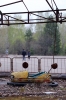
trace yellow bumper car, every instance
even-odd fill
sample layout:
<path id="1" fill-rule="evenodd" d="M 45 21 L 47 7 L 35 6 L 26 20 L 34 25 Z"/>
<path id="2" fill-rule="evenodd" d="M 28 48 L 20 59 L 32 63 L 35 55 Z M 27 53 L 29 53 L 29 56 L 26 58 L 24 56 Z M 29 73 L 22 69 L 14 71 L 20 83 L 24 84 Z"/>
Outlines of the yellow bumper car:
<path id="1" fill-rule="evenodd" d="M 11 73 L 11 82 L 50 82 L 51 80 L 51 75 L 45 72 L 41 72 L 31 75 L 27 72 L 29 71 L 24 71 L 20 72 L 15 72 Z"/>
<path id="2" fill-rule="evenodd" d="M 51 69 L 47 72 L 40 72 L 33 74 L 31 74 L 27 71 L 13 72 L 11 74 L 11 82 L 6 83 L 9 85 L 14 85 L 23 86 L 27 84 L 28 83 L 40 83 L 44 82 L 53 83 L 54 86 L 54 83 L 52 82 L 51 75 L 50 76 L 49 72 L 52 68 L 53 66 L 55 70 L 56 67 L 57 69 L 57 65 L 51 65 Z M 26 65 L 25 65 L 26 67 L 28 66 Z"/>

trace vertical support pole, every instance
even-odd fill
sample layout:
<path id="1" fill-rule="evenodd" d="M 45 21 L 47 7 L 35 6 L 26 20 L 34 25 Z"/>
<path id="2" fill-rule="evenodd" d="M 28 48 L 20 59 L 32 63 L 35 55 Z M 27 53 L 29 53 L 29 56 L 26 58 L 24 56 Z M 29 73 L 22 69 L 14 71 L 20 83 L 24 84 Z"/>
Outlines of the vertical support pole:
<path id="1" fill-rule="evenodd" d="M 11 58 L 11 72 L 13 72 L 13 58 Z"/>
<path id="2" fill-rule="evenodd" d="M 3 14 L 1 12 L 1 23 L 3 26 Z"/>
<path id="3" fill-rule="evenodd" d="M 38 59 L 38 72 L 42 71 L 41 70 L 41 59 Z"/>
<path id="4" fill-rule="evenodd" d="M 9 25 L 9 15 L 8 17 L 8 27 Z"/>
<path id="5" fill-rule="evenodd" d="M 56 46 L 56 35 L 57 27 L 57 23 L 56 21 L 56 25 L 54 37 L 54 45 L 53 56 L 53 65 L 54 63 L 54 58 Z"/>
<path id="6" fill-rule="evenodd" d="M 59 20 L 59 10 L 60 9 L 56 8 L 56 22 L 60 21 Z"/>
<path id="7" fill-rule="evenodd" d="M 28 24 L 29 22 L 29 11 L 28 13 Z"/>
<path id="8" fill-rule="evenodd" d="M 1 23 L 3 26 L 3 15 L 1 11 L 0 12 L 1 17 L 0 21 L 1 19 Z"/>

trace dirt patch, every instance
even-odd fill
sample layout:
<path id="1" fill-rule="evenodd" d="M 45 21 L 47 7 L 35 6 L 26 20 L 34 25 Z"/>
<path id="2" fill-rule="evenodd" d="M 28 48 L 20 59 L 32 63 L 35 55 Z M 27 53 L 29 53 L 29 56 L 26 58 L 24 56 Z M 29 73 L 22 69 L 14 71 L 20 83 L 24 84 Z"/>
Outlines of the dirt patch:
<path id="1" fill-rule="evenodd" d="M 0 84 L 0 97 L 4 97 L 15 96 L 27 96 L 32 97 L 30 96 L 39 97 L 37 96 L 42 97 L 46 97 L 47 98 L 46 100 L 59 100 L 58 98 L 62 98 L 60 100 L 65 100 L 66 100 L 66 80 L 59 79 L 55 80 L 57 79 L 53 80 L 53 81 L 58 83 L 58 85 L 59 86 L 55 87 L 48 86 L 48 83 L 34 84 L 36 83 L 28 84 L 25 86 L 24 87 L 20 86 L 21 87 L 8 85 L 6 84 L 8 83 L 4 84 Z M 8 79 L 0 79 L 0 83 L 6 81 L 10 80 Z M 52 99 L 49 99 L 48 98 L 50 98 L 52 97 Z"/>

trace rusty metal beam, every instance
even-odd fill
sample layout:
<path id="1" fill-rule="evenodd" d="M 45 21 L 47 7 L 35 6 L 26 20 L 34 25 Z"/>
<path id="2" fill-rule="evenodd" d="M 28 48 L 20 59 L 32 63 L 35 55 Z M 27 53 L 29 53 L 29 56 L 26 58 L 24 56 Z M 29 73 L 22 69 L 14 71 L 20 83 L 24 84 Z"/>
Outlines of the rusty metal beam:
<path id="1" fill-rule="evenodd" d="M 5 16 L 7 16 L 14 19 L 18 21 L 21 21 L 25 23 L 25 24 L 27 23 L 23 21 L 25 20 L 21 20 L 17 18 L 7 15 Z"/>
<path id="2" fill-rule="evenodd" d="M 29 22 L 25 23 L 24 22 L 22 23 L 11 23 L 7 24 L 9 23 L 5 23 L 1 24 L 0 22 L 0 25 L 13 25 L 24 24 L 38 24 L 42 23 L 40 24 L 45 23 L 56 23 L 56 21 L 52 22 L 54 21 L 47 21 L 43 22 L 31 22 L 27 23 Z M 62 21 L 65 22 L 66 22 L 66 21 Z M 59 22 L 60 24 L 60 21 Z"/>
<path id="3" fill-rule="evenodd" d="M 8 14 L 25 14 L 26 13 L 27 15 L 28 12 L 11 12 L 7 13 L 3 13 L 3 15 Z M 30 14 L 31 13 L 35 13 L 48 12 L 52 12 L 52 10 L 45 10 L 41 11 L 29 11 Z M 59 11 L 66 11 L 66 9 L 59 9 Z M 55 9 L 54 11 L 56 11 Z"/>
<path id="4" fill-rule="evenodd" d="M 44 17 L 44 16 L 41 16 L 38 14 L 38 11 L 36 11 L 34 12 L 33 10 L 32 12 L 13 12 L 13 13 L 2 13 L 3 16 L 3 18 L 4 16 L 7 16 L 9 19 L 3 20 L 3 22 L 8 20 L 9 21 L 9 25 L 15 25 L 15 24 L 38 24 L 38 23 L 49 23 L 50 22 L 50 23 L 53 23 L 54 22 L 54 23 L 57 22 L 56 20 L 56 18 L 50 19 Z M 15 14 L 23 14 L 26 13 L 28 15 L 28 19 L 26 19 L 26 20 L 22 19 L 21 21 L 20 19 L 17 18 L 15 18 L 11 16 L 13 13 L 15 13 Z M 35 16 L 41 17 L 39 19 L 30 19 L 29 15 L 30 16 L 30 14 L 36 15 Z M 63 17 L 61 16 L 61 18 L 59 16 L 60 20 L 58 20 L 59 23 L 66 22 L 66 20 L 63 20 Z M 63 10 L 62 8 L 60 11 L 64 11 L 65 10 L 66 11 L 66 9 Z M 4 23 L 3 24 L 0 24 L 0 25 L 8 25 Z M 44 12 L 44 11 L 39 11 L 39 13 L 41 12 Z M 20 21 L 18 23 L 14 21 Z M 51 10 L 50 11 L 48 10 L 48 12 L 51 12 Z M 10 14 L 10 15 L 7 15 L 7 14 Z M 64 19 L 66 19 L 65 16 Z M 47 11 L 45 11 L 46 13 Z M 11 19 L 13 19 L 12 21 Z M 41 22 L 42 19 L 42 22 Z M 55 10 L 56 11 L 56 10 Z M 36 13 L 37 13 L 37 14 Z"/>
<path id="5" fill-rule="evenodd" d="M 48 1 L 49 0 L 46 0 L 46 1 L 56 16 L 56 14 L 54 10 Z"/>
<path id="6" fill-rule="evenodd" d="M 54 0 L 53 1 L 56 7 L 56 14 L 54 10 L 48 1 L 49 0 L 46 0 L 46 1 L 52 10 L 56 16 L 56 22 L 60 21 L 59 20 L 59 14 L 60 16 L 59 11 L 59 10 Z"/>
<path id="7" fill-rule="evenodd" d="M 54 4 L 55 4 L 56 8 L 58 8 L 54 0 L 53 0 Z"/>
<path id="8" fill-rule="evenodd" d="M 6 4 L 2 5 L 0 5 L 0 7 L 2 7 L 10 5 L 21 2 L 23 3 L 27 10 L 27 12 L 13 12 L 5 13 L 1 13 L 1 21 L 0 25 L 8 25 L 21 24 L 34 24 L 43 23 L 47 23 L 51 22 L 49 23 L 57 22 L 55 23 L 60 22 L 58 23 L 66 22 L 66 17 L 63 17 L 62 14 L 61 16 L 59 12 L 62 11 L 66 11 L 66 9 L 58 9 L 58 8 L 54 0 L 52 0 L 56 7 L 55 11 L 53 8 L 53 6 L 51 6 L 51 4 L 47 1 L 49 0 L 46 0 L 47 4 L 50 6 L 51 10 L 37 11 L 29 11 L 29 10 L 26 5 L 24 1 L 23 0 L 19 0 L 21 1 L 18 1 Z M 39 13 L 41 13 L 42 11 L 43 13 L 46 12 L 53 12 L 55 14 L 55 18 L 51 19 L 43 17 L 45 16 L 40 16 Z M 17 18 L 10 16 L 13 14 L 21 14 L 22 15 L 27 14 L 28 18 L 25 20 L 23 19 L 21 20 Z M 37 16 L 40 18 L 38 19 L 30 19 L 30 14 L 35 15 L 33 16 Z M 5 23 L 3 22 L 8 21 L 8 23 Z M 3 17 L 7 18 L 5 19 L 5 21 Z M 16 21 L 16 22 L 15 23 L 15 21 Z M 42 21 L 42 22 L 41 23 L 41 21 Z M 17 24 L 17 22 L 18 22 L 18 23 Z"/>
<path id="9" fill-rule="evenodd" d="M 21 2 L 21 1 L 22 0 L 10 3 L 4 5 L 0 5 L 0 7 L 8 6 L 9 5 Z"/>
<path id="10" fill-rule="evenodd" d="M 41 16 L 33 13 L 31 14 L 39 17 L 43 19 L 48 19 L 46 20 L 54 21 L 54 20 Z"/>
<path id="11" fill-rule="evenodd" d="M 22 1 L 28 12 L 29 12 L 29 11 L 25 3 L 23 2 L 25 1 Z"/>

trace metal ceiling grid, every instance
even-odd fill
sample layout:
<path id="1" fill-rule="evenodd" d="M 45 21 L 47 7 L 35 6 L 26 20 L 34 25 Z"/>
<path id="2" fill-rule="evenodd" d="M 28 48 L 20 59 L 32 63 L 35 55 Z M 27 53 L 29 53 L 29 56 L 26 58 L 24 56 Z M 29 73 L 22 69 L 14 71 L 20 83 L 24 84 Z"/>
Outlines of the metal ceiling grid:
<path id="1" fill-rule="evenodd" d="M 50 4 L 48 0 L 45 0 L 50 8 L 51 8 L 51 10 L 37 11 L 29 11 L 29 8 L 28 10 L 27 6 L 23 0 L 19 0 L 19 1 L 14 2 L 2 5 L 0 5 L 0 7 L 2 7 L 15 4 L 21 2 L 22 2 L 25 7 L 27 10 L 27 12 L 16 12 L 2 13 L 2 11 L 0 11 L 0 17 L 1 15 L 0 20 L 0 25 L 6 25 L 10 26 L 8 25 L 22 24 L 32 24 L 45 23 L 50 23 L 48 22 L 54 23 L 52 22 L 59 23 L 66 22 L 66 17 L 63 17 L 62 14 L 63 11 L 66 11 L 66 9 L 59 9 L 56 4 L 54 0 L 51 0 L 51 2 Z M 46 13 L 47 12 L 51 12 L 52 13 L 53 12 L 54 13 L 54 17 L 52 18 L 47 18 L 43 16 L 42 16 L 38 13 Z M 10 16 L 14 14 L 19 14 L 23 15 L 26 14 L 27 16 L 27 18 L 25 19 L 19 19 L 12 16 Z M 33 15 L 37 17 L 38 18 L 32 18 L 31 20 L 30 15 Z M 56 9 L 53 9 L 53 4 L 54 4 Z"/>

